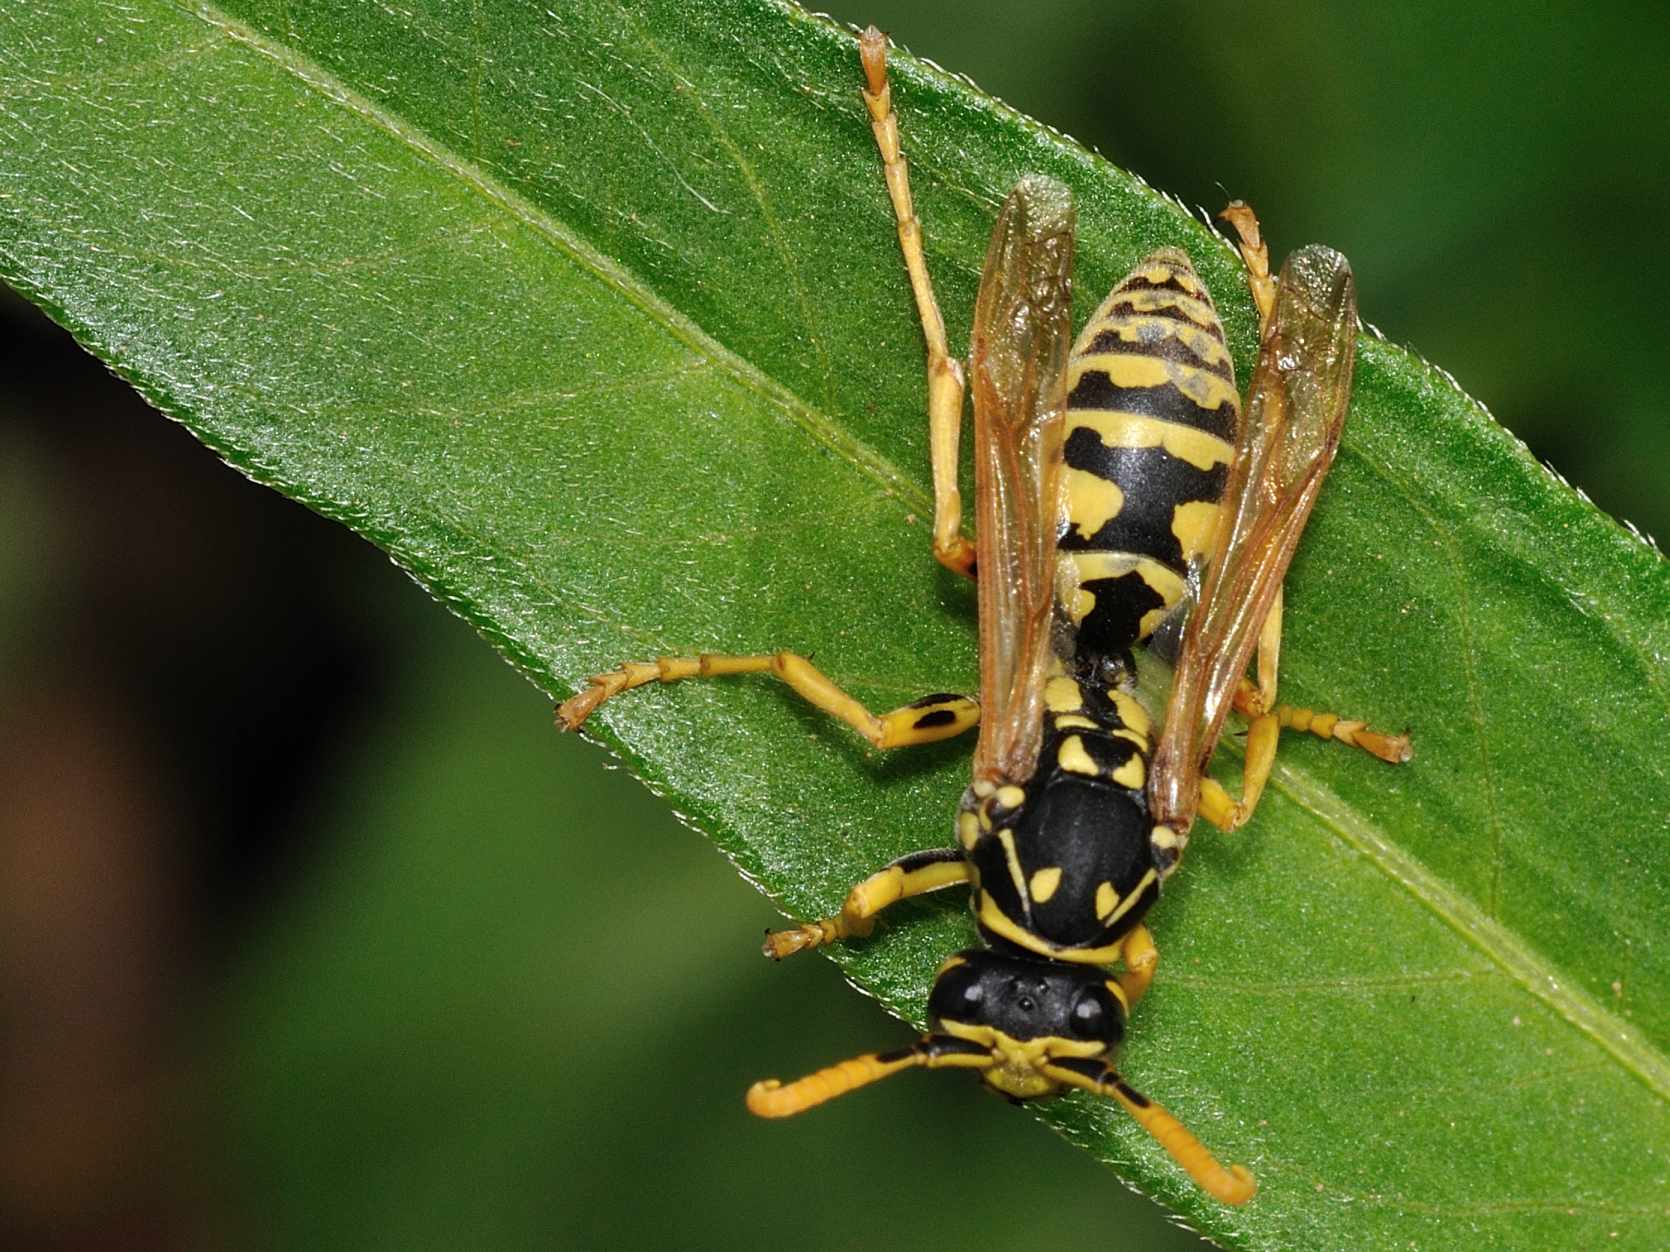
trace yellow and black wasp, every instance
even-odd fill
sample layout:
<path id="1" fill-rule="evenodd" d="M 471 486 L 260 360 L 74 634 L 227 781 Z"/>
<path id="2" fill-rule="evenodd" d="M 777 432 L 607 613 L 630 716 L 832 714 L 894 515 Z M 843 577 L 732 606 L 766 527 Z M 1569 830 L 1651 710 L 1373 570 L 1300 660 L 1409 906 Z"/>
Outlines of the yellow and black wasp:
<path id="1" fill-rule="evenodd" d="M 939 968 L 929 1001 L 931 1032 L 905 1049 L 855 1057 L 788 1084 L 757 1082 L 747 1103 L 760 1116 L 788 1116 L 910 1067 L 967 1069 L 1016 1102 L 1083 1088 L 1119 1102 L 1209 1194 L 1231 1205 L 1248 1201 L 1257 1185 L 1245 1167 L 1225 1167 L 1171 1114 L 1123 1082 L 1111 1060 L 1159 959 L 1144 918 L 1182 855 L 1197 810 L 1225 830 L 1244 823 L 1263 792 L 1281 728 L 1312 730 L 1396 762 L 1409 759 L 1407 738 L 1274 702 L 1283 577 L 1337 444 L 1351 385 L 1357 320 L 1351 270 L 1339 254 L 1317 245 L 1296 252 L 1273 281 L 1255 217 L 1244 205 L 1229 208 L 1261 317 L 1262 341 L 1244 415 L 1216 308 L 1185 254 L 1167 247 L 1145 258 L 1109 295 L 1074 342 L 1070 327 L 1075 215 L 1067 188 L 1047 178 L 1024 177 L 1009 195 L 994 228 L 976 303 L 967 374 L 951 354 L 928 274 L 886 75 L 886 38 L 872 27 L 859 41 L 868 108 L 926 341 L 936 558 L 978 582 L 980 700 L 940 693 L 877 717 L 795 652 L 660 658 L 598 675 L 557 714 L 573 730 L 605 699 L 650 681 L 769 672 L 882 748 L 934 742 L 980 724 L 970 783 L 956 812 L 954 845 L 906 855 L 854 886 L 837 915 L 769 935 L 764 950 L 775 958 L 872 932 L 877 914 L 898 900 L 965 883 L 984 946 L 959 951 Z M 1181 622 L 1176 674 L 1158 747 L 1136 692 L 1132 647 Z M 1252 718 L 1240 800 L 1204 773 L 1232 705 Z M 967 378 L 973 381 L 976 541 L 962 535 L 957 452 Z M 1244 677 L 1256 649 L 1258 684 Z"/>

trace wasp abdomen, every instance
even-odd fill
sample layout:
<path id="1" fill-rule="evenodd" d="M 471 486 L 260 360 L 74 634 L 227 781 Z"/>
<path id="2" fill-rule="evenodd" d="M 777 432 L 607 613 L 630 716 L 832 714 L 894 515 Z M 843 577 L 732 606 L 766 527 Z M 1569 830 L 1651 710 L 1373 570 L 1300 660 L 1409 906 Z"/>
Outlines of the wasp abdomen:
<path id="1" fill-rule="evenodd" d="M 1217 527 L 1221 497 L 1241 415 L 1233 369 L 1215 307 L 1186 256 L 1173 248 L 1153 253 L 1110 293 L 1074 344 L 1067 372 L 1068 407 L 1064 433 L 1065 516 L 1058 547 L 1064 612 L 1077 630 L 1079 655 L 1117 655 L 1148 636 L 1183 595 L 1188 570 L 1209 550 Z"/>

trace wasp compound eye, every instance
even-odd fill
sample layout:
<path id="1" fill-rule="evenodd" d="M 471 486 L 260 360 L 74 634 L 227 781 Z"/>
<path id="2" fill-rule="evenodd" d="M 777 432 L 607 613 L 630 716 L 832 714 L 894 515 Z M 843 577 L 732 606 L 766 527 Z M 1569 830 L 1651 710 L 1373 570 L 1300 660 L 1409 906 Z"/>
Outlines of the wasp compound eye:
<path id="1" fill-rule="evenodd" d="M 1078 1038 L 1116 1043 L 1123 1037 L 1122 1014 L 1117 1003 L 1105 987 L 1090 987 L 1085 990 L 1074 1003 L 1069 1020 L 1072 1031 Z"/>
<path id="2" fill-rule="evenodd" d="M 978 968 L 970 964 L 958 963 L 950 966 L 937 979 L 930 998 L 929 1011 L 933 1020 L 971 1023 L 981 1021 L 985 998 L 985 991 Z"/>

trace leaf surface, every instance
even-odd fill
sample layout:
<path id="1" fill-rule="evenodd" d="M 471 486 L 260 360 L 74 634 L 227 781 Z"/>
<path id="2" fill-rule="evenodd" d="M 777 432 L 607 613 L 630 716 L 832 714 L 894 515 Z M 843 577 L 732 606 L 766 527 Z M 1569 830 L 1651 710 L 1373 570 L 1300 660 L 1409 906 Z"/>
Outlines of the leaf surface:
<path id="1" fill-rule="evenodd" d="M 0 275 L 39 302 L 143 393 L 244 472 L 350 525 L 383 548 L 555 697 L 619 660 L 675 652 L 796 647 L 877 708 L 975 682 L 972 594 L 931 563 L 920 341 L 861 104 L 851 37 L 818 20 L 757 0 L 619 5 L 107 4 L 73 0 L 0 13 Z M 1662 745 L 1670 670 L 1670 581 L 1662 558 L 1553 479 L 1440 372 L 1368 336 L 1343 447 L 1289 581 L 1283 697 L 1415 729 L 1417 760 L 1396 771 L 1317 742 L 1289 743 L 1257 822 L 1231 839 L 1202 832 L 1153 921 L 1163 960 L 1123 1056 L 1126 1075 L 1262 1181 L 1256 1202 L 1232 1213 L 1203 1200 L 1115 1109 L 1073 1097 L 1045 1117 L 1229 1247 L 1656 1247 L 1670 1211 L 1670 948 L 1670 786 Z M 967 759 L 955 745 L 882 760 L 767 683 L 740 681 L 651 689 L 606 707 L 596 729 L 793 916 L 830 912 L 852 881 L 899 853 L 946 842 Z M 988 228 L 1005 191 L 1022 171 L 1064 180 L 1079 201 L 1079 314 L 1153 246 L 1184 246 L 1216 295 L 1246 378 L 1253 320 L 1232 255 L 1218 238 L 1154 191 L 944 74 L 898 57 L 894 83 L 936 283 L 956 342 L 965 333 Z M 964 911 L 936 902 L 902 908 L 873 942 L 836 954 L 851 976 L 896 1012 L 919 1020 L 934 966 L 973 935 Z"/>

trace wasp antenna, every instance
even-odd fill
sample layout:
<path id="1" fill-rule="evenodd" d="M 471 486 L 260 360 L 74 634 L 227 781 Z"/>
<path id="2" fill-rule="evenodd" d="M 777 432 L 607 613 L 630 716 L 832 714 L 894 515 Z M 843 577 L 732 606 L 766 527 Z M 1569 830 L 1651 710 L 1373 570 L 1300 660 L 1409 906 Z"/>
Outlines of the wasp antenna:
<path id="1" fill-rule="evenodd" d="M 1167 1110 L 1127 1084 L 1111 1067 L 1093 1062 L 1076 1062 L 1063 1059 L 1047 1067 L 1045 1073 L 1058 1081 L 1113 1098 L 1148 1132 L 1200 1188 L 1224 1204 L 1240 1206 L 1256 1195 L 1257 1181 L 1249 1170 L 1237 1163 L 1225 1168 L 1198 1139 Z"/>
<path id="2" fill-rule="evenodd" d="M 928 1035 L 906 1048 L 886 1054 L 863 1054 L 817 1071 L 785 1085 L 774 1078 L 758 1081 L 747 1091 L 746 1101 L 749 1111 L 760 1117 L 779 1118 L 794 1115 L 912 1067 L 988 1068 L 996 1062 L 987 1048 L 945 1035 Z"/>
<path id="3" fill-rule="evenodd" d="M 1204 1191 L 1226 1204 L 1238 1206 L 1247 1202 L 1257 1193 L 1257 1182 L 1249 1170 L 1237 1163 L 1225 1168 L 1187 1128 L 1165 1109 L 1128 1085 L 1116 1073 L 1110 1072 L 1102 1090 L 1118 1101 Z"/>
<path id="4" fill-rule="evenodd" d="M 747 1092 L 746 1101 L 749 1111 L 758 1116 L 772 1118 L 791 1116 L 902 1071 L 923 1064 L 923 1059 L 912 1051 L 885 1057 L 877 1054 L 865 1054 L 822 1069 L 785 1085 L 775 1079 L 766 1079 L 755 1083 Z"/>

